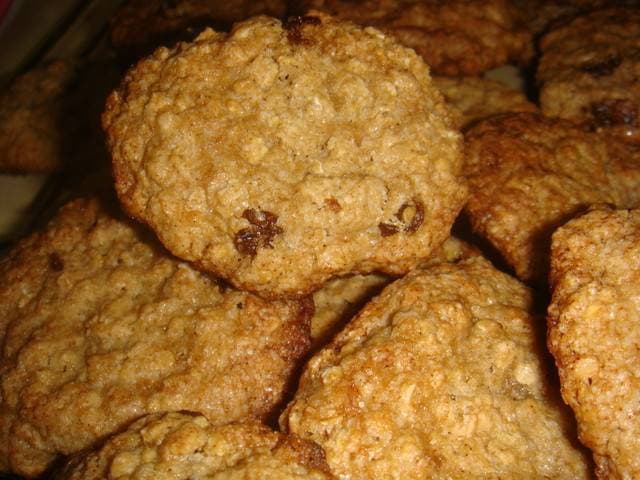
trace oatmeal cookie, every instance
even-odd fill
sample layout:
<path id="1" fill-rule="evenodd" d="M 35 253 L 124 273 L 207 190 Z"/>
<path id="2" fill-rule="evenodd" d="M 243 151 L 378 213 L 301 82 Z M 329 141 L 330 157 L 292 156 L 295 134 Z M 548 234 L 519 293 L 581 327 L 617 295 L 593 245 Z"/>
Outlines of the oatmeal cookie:
<path id="1" fill-rule="evenodd" d="M 610 128 L 632 141 L 640 142 L 640 44 L 640 8 L 610 8 L 579 16 L 569 23 L 548 32 L 540 41 L 541 56 L 536 75 L 540 88 L 540 102 L 542 110 L 546 115 L 588 122 L 599 128 Z"/>
<path id="2" fill-rule="evenodd" d="M 371 274 L 367 275 L 357 275 L 330 280 L 319 290 L 314 293 L 313 297 L 315 308 L 311 323 L 312 350 L 316 350 L 320 346 L 325 344 L 373 297 L 392 281 L 392 277 L 379 274 Z M 422 266 L 433 265 L 441 263 L 453 263 L 480 253 L 472 246 L 456 237 L 449 237 Z"/>
<path id="3" fill-rule="evenodd" d="M 185 409 L 203 413 L 213 424 L 226 423 L 251 416 L 267 417 L 282 399 L 298 360 L 309 347 L 310 301 L 286 301 L 268 302 L 253 295 L 220 287 L 215 280 L 168 255 L 154 239 L 94 200 L 81 199 L 66 205 L 45 230 L 22 241 L 0 261 L 0 343 L 3 347 L 0 360 L 0 472 L 9 470 L 29 476 L 41 475 L 59 455 L 81 451 L 144 414 Z"/>
<path id="4" fill-rule="evenodd" d="M 193 44 L 182 44 L 174 50 L 160 49 L 129 72 L 120 88 L 110 96 L 103 119 L 112 154 L 117 191 L 122 204 L 131 215 L 148 224 L 172 253 L 224 278 L 236 286 L 268 297 L 301 295 L 316 289 L 332 276 L 377 271 L 401 275 L 425 259 L 449 235 L 449 229 L 466 198 L 466 188 L 460 177 L 462 163 L 460 134 L 455 131 L 441 96 L 431 82 L 426 64 L 413 52 L 373 28 L 363 28 L 319 14 L 293 18 L 284 25 L 272 18 L 258 17 L 236 25 L 229 35 L 206 30 Z"/>
<path id="5" fill-rule="evenodd" d="M 640 149 L 604 132 L 591 132 L 569 121 L 535 114 L 521 113 L 501 115 L 481 122 L 466 132 L 466 159 L 465 172 L 469 180 L 471 196 L 466 208 L 474 230 L 493 244 L 523 280 L 540 284 L 546 282 L 549 262 L 548 258 L 551 233 L 576 214 L 594 203 L 606 203 L 628 208 L 640 202 Z"/>
<path id="6" fill-rule="evenodd" d="M 559 369 L 563 398 L 573 409 L 577 418 L 580 440 L 593 451 L 599 479 L 623 479 L 640 478 L 640 416 L 640 307 L 640 211 L 596 209 L 566 224 L 553 234 L 551 254 L 551 282 L 553 289 L 552 302 L 548 312 L 548 343 Z"/>
<path id="7" fill-rule="evenodd" d="M 387 287 L 324 349 L 307 363 L 298 391 L 281 418 L 282 428 L 318 443 L 324 448 L 330 468 L 340 478 L 364 479 L 451 478 L 542 478 L 567 479 L 588 478 L 588 466 L 583 453 L 574 446 L 571 415 L 548 379 L 542 339 L 538 336 L 541 319 L 531 314 L 531 292 L 515 279 L 494 269 L 487 260 L 477 257 L 454 264 L 441 264 L 425 270 L 418 269 Z"/>
<path id="8" fill-rule="evenodd" d="M 145 479 L 168 480 L 210 479 L 215 480 L 233 479 L 312 480 L 325 480 L 334 478 L 329 472 L 322 449 L 312 442 L 274 432 L 257 422 L 234 423 L 216 427 L 200 415 L 181 412 L 149 415 L 137 421 L 125 431 L 112 437 L 100 448 L 72 459 L 62 472 L 56 476 L 57 480 Z"/>
<path id="9" fill-rule="evenodd" d="M 406 45 L 416 50 L 427 62 L 434 73 L 451 76 L 476 75 L 509 62 L 524 63 L 530 59 L 533 50 L 531 36 L 523 24 L 517 11 L 508 0 L 326 0 L 311 0 L 303 4 L 307 7 L 325 11 L 340 18 L 361 24 L 374 26 L 394 36 Z"/>
<path id="10" fill-rule="evenodd" d="M 217 29 L 228 29 L 232 23 L 260 14 L 282 17 L 285 15 L 286 0 L 128 0 L 114 16 L 110 24 L 110 35 L 112 46 L 130 57 L 132 49 L 136 57 L 149 52 L 161 45 L 170 46 L 181 40 L 191 40 L 206 26 L 211 26 Z"/>
<path id="11" fill-rule="evenodd" d="M 0 173 L 48 173 L 64 169 L 88 170 L 97 162 L 106 157 L 102 133 L 99 127 L 99 118 L 107 93 L 116 83 L 120 75 L 117 67 L 108 61 L 88 63 L 77 60 L 58 60 L 32 70 L 16 78 L 0 96 Z"/>
<path id="12" fill-rule="evenodd" d="M 515 90 L 497 81 L 478 77 L 460 77 L 456 78 L 439 76 L 433 78 L 434 83 L 443 95 L 447 103 L 452 110 L 458 128 L 464 128 L 479 120 L 499 113 L 514 112 L 537 112 L 537 107 L 527 99 L 521 91 Z"/>

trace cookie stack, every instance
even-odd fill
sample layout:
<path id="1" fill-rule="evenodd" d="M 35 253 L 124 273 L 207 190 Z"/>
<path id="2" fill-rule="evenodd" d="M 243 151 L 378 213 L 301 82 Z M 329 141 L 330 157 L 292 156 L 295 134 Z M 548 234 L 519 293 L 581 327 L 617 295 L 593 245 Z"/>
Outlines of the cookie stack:
<path id="1" fill-rule="evenodd" d="M 509 1 L 326 1 L 297 4 L 286 21 L 259 15 L 234 24 L 228 32 L 207 28 L 190 41 L 159 48 L 130 68 L 106 102 L 102 118 L 113 174 L 94 197 L 73 199 L 41 230 L 22 240 L 0 260 L 0 471 L 59 478 L 276 478 L 280 479 L 475 478 L 591 478 L 593 468 L 581 441 L 593 451 L 599 478 L 635 478 L 640 472 L 636 459 L 639 358 L 640 224 L 633 209 L 640 204 L 640 159 L 634 115 L 595 115 L 595 105 L 624 104 L 624 113 L 635 109 L 633 70 L 635 38 L 619 41 L 619 20 L 639 15 L 633 7 L 567 6 L 561 18 L 542 27 Z M 112 23 L 112 39 L 126 38 L 127 11 L 166 11 L 170 34 L 216 18 L 214 2 L 184 0 L 157 7 L 132 0 Z M 540 31 L 539 102 L 522 92 L 478 74 L 506 63 L 529 65 Z M 571 85 L 584 99 L 571 111 L 553 108 L 565 97 L 571 70 L 583 72 Z M 137 43 L 143 51 L 164 29 L 160 16 Z M 242 2 L 230 2 L 224 22 L 255 13 Z M 602 42 L 591 48 L 581 32 L 595 30 Z M 544 294 L 549 280 L 554 292 L 550 303 Z M 562 51 L 581 52 L 579 62 Z M 545 341 L 548 304 L 549 348 Z"/>

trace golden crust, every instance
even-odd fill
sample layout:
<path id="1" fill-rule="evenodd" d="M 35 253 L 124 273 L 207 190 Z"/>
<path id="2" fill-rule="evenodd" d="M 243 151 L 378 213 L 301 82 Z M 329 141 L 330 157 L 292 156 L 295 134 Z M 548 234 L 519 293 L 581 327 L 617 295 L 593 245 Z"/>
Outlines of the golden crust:
<path id="1" fill-rule="evenodd" d="M 328 470 L 322 449 L 312 442 L 274 432 L 257 422 L 234 423 L 222 426 L 214 426 L 202 415 L 182 413 L 167 413 L 146 416 L 137 421 L 125 431 L 110 438 L 99 449 L 79 456 L 71 460 L 61 473 L 56 476 L 56 480 L 88 480 L 134 478 L 164 480 L 186 480 L 196 478 L 203 478 L 220 480 L 240 478 L 298 480 L 321 480 L 333 478 Z"/>
<path id="2" fill-rule="evenodd" d="M 76 453 L 146 413 L 185 409 L 203 413 L 212 423 L 219 424 L 251 416 L 264 417 L 281 401 L 297 362 L 309 347 L 309 322 L 312 311 L 307 302 L 288 301 L 268 302 L 249 294 L 219 287 L 214 279 L 169 256 L 150 236 L 110 213 L 96 200 L 78 200 L 67 205 L 44 231 L 27 238 L 0 260 L 0 337 L 3 347 L 0 368 L 0 471 L 11 470 L 28 476 L 41 474 L 59 454 Z"/>
<path id="3" fill-rule="evenodd" d="M 261 16 L 236 25 L 228 36 L 207 30 L 193 44 L 183 44 L 174 50 L 161 49 L 130 71 L 120 89 L 111 95 L 103 118 L 112 154 L 117 192 L 127 212 L 151 226 L 171 252 L 241 287 L 266 297 L 302 295 L 318 288 L 332 276 L 377 271 L 401 275 L 422 261 L 448 236 L 449 229 L 466 198 L 466 188 L 461 181 L 461 136 L 453 129 L 441 96 L 431 82 L 427 67 L 417 55 L 376 30 L 339 22 L 321 13 L 293 19 L 284 26 L 277 20 Z"/>
<path id="4" fill-rule="evenodd" d="M 565 120 L 549 118 L 534 114 L 507 114 L 480 122 L 466 133 L 466 158 L 465 171 L 471 188 L 471 197 L 466 207 L 474 230 L 490 241 L 514 268 L 518 276 L 525 281 L 544 283 L 547 277 L 549 244 L 552 232 L 578 212 L 595 203 L 607 203 L 623 207 L 633 206 L 640 201 L 640 150 L 605 133 L 594 133 Z"/>
<path id="5" fill-rule="evenodd" d="M 536 74 L 540 89 L 540 101 L 542 110 L 546 115 L 589 122 L 598 127 L 613 128 L 626 138 L 640 142 L 640 83 L 638 79 L 640 72 L 640 8 L 610 8 L 592 12 L 578 17 L 567 24 L 551 30 L 541 39 L 540 48 L 542 53 Z"/>
<path id="6" fill-rule="evenodd" d="M 593 452 L 597 467 L 596 473 L 600 479 L 621 479 L 640 478 L 640 418 L 637 413 L 640 409 L 640 349 L 640 307 L 637 300 L 640 296 L 640 211 L 597 209 L 571 221 L 556 231 L 553 236 L 551 255 L 551 279 L 553 294 L 548 313 L 548 344 L 559 370 L 563 397 L 573 409 L 577 418 L 580 438 Z"/>
<path id="7" fill-rule="evenodd" d="M 571 418 L 548 380 L 543 351 L 537 332 L 539 319 L 531 314 L 531 295 L 529 290 L 515 280 L 496 270 L 484 259 L 476 257 L 454 265 L 442 264 L 426 270 L 417 270 L 390 285 L 352 320 L 330 345 L 312 358 L 303 373 L 298 391 L 281 418 L 282 428 L 318 443 L 324 448 L 329 466 L 337 476 L 347 478 L 537 478 L 588 478 L 588 466 L 581 452 L 573 447 Z"/>
<path id="8" fill-rule="evenodd" d="M 406 45 L 416 50 L 427 62 L 434 73 L 451 76 L 475 75 L 510 62 L 523 63 L 529 60 L 532 53 L 531 35 L 521 22 L 516 9 L 507 0 L 430 0 L 426 1 L 406 0 L 311 0 L 307 2 L 308 7 L 325 11 L 340 18 L 361 24 L 375 26 L 393 35 Z"/>
<path id="9" fill-rule="evenodd" d="M 446 102 L 452 110 L 458 128 L 463 129 L 479 120 L 496 114 L 510 112 L 537 112 L 536 104 L 531 103 L 521 91 L 513 89 L 497 81 L 478 77 L 461 77 L 457 78 L 445 77 L 433 77 L 434 83 L 443 95 Z"/>

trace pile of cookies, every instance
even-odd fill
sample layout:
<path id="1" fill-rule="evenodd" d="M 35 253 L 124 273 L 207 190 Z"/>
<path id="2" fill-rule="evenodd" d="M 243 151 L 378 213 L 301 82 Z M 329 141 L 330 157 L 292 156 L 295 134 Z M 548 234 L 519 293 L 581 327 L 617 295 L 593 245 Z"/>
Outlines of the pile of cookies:
<path id="1" fill-rule="evenodd" d="M 640 478 L 640 250 L 640 117 L 640 11 L 631 2 L 537 1 L 537 10 L 510 1 L 316 0 L 287 6 L 280 2 L 138 1 L 127 2 L 111 24 L 112 46 L 126 58 L 143 54 L 106 99 L 101 118 L 107 149 L 83 163 L 55 155 L 56 135 L 45 135 L 47 149 L 28 151 L 38 162 L 71 172 L 81 187 L 42 229 L 23 239 L 0 259 L 0 472 L 59 479 L 150 478 L 398 479 L 505 478 L 519 479 Z M 10 136 L 12 171 L 20 164 L 20 140 L 36 144 L 44 137 L 28 130 L 51 104 L 58 113 L 65 88 L 54 82 L 39 104 L 0 105 L 0 138 Z M 537 98 L 479 75 L 507 63 L 535 69 Z M 62 125 L 48 116 L 45 130 L 60 131 Z M 94 128 L 82 140 L 96 147 Z"/>

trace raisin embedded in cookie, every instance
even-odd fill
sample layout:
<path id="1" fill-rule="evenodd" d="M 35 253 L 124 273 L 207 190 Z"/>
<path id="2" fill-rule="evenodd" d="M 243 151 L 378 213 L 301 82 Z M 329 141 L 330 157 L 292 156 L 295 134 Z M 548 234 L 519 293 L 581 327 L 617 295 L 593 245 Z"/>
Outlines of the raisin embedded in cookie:
<path id="1" fill-rule="evenodd" d="M 72 454 L 121 429 L 143 414 L 184 409 L 203 413 L 213 425 L 252 417 L 267 417 L 282 400 L 298 362 L 309 347 L 309 322 L 312 311 L 310 301 L 267 301 L 250 294 L 219 286 L 215 279 L 170 256 L 149 234 L 95 200 L 78 200 L 66 205 L 45 230 L 26 238 L 0 260 L 0 342 L 3 347 L 0 359 L 0 471 L 11 471 L 29 476 L 41 475 L 61 454 Z"/>
<path id="2" fill-rule="evenodd" d="M 416 54 L 374 28 L 362 28 L 318 13 L 291 19 L 285 23 L 263 16 L 236 25 L 228 35 L 207 30 L 191 44 L 182 44 L 174 50 L 160 49 L 129 72 L 120 88 L 111 95 L 103 118 L 113 159 L 116 187 L 121 202 L 128 213 L 149 225 L 172 253 L 224 278 L 240 288 L 257 292 L 266 297 L 302 295 L 319 287 L 332 276 L 377 271 L 402 275 L 425 259 L 449 236 L 449 230 L 467 195 L 461 177 L 461 136 L 456 132 L 440 94 L 430 80 L 427 66 Z"/>

